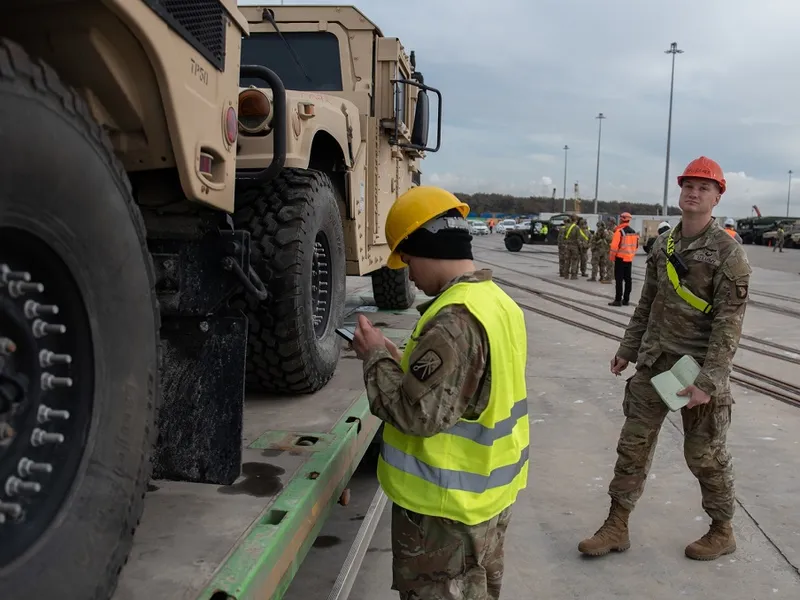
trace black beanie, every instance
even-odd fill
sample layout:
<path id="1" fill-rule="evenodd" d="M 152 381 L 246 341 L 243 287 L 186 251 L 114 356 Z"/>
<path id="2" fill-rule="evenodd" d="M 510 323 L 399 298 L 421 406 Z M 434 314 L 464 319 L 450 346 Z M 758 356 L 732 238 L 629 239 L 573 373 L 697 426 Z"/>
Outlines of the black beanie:
<path id="1" fill-rule="evenodd" d="M 457 260 L 469 259 L 473 258 L 471 247 L 472 236 L 467 229 L 441 229 L 435 233 L 421 226 L 399 244 L 397 248 L 398 252 L 412 256 L 426 258 Z M 445 217 L 463 219 L 461 213 L 456 209 L 452 209 L 436 218 Z"/>

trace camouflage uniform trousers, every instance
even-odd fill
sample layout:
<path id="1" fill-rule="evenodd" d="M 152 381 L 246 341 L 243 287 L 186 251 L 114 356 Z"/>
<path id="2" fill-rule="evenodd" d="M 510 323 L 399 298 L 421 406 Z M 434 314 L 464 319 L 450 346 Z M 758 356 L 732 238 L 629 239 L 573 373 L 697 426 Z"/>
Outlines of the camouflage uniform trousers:
<path id="1" fill-rule="evenodd" d="M 605 265 L 605 278 L 600 280 L 611 281 L 613 273 L 613 263 L 609 257 L 609 250 L 605 250 L 600 258 Z"/>
<path id="2" fill-rule="evenodd" d="M 504 569 L 504 543 L 511 515 L 511 506 L 488 521 L 472 526 L 447 519 L 422 515 L 393 504 L 392 519 L 393 589 L 399 592 L 401 600 L 495 600 L 499 599 Z"/>
<path id="3" fill-rule="evenodd" d="M 627 381 L 622 410 L 626 418 L 618 441 L 617 452 L 618 456 L 608 494 L 627 509 L 632 511 L 643 492 L 654 454 L 659 432 L 669 410 L 650 383 L 652 377 L 672 367 L 678 357 L 667 358 L 663 354 L 651 368 L 641 368 Z M 713 398 L 708 404 L 681 410 L 684 434 L 684 455 L 687 465 L 700 484 L 703 510 L 714 520 L 728 521 L 732 519 L 735 510 L 734 477 L 731 457 L 726 446 L 726 436 L 731 421 L 732 397 L 727 395 Z"/>
<path id="4" fill-rule="evenodd" d="M 566 245 L 565 250 L 567 266 L 567 273 L 570 277 L 577 276 L 580 264 L 580 248 L 575 244 L 574 243 Z"/>
<path id="5" fill-rule="evenodd" d="M 596 279 L 603 280 L 607 279 L 609 274 L 608 267 L 608 262 L 605 258 L 607 253 L 600 249 L 593 249 L 591 259 L 591 279 Z"/>
<path id="6" fill-rule="evenodd" d="M 561 277 L 565 277 L 568 275 L 568 271 L 567 250 L 566 246 L 563 242 L 559 242 L 558 247 L 559 269 L 559 274 Z"/>
<path id="7" fill-rule="evenodd" d="M 584 246 L 580 248 L 580 268 L 581 274 L 585 276 L 587 274 L 588 252 L 588 246 Z"/>

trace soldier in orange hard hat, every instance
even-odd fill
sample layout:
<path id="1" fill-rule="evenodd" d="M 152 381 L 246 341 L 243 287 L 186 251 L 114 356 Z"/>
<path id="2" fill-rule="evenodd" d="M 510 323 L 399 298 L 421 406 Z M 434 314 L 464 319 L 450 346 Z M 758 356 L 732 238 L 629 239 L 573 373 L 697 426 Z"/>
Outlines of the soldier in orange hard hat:
<path id="1" fill-rule="evenodd" d="M 727 186 L 721 167 L 714 161 L 703 156 L 691 162 L 677 179 L 681 189 L 679 204 L 683 214 L 679 225 L 657 237 L 646 260 L 647 266 L 641 296 L 625 335 L 610 364 L 611 373 L 619 376 L 631 361 L 636 364 L 636 372 L 627 382 L 623 404 L 626 419 L 617 444 L 617 461 L 608 491 L 612 503 L 606 520 L 593 536 L 580 542 L 579 551 L 592 556 L 630 549 L 628 519 L 644 490 L 660 429 L 670 409 L 656 391 L 652 378 L 673 368 L 679 360 L 689 357 L 701 368 L 692 382 L 676 394 L 686 400 L 682 412 L 685 462 L 699 483 L 703 508 L 711 520 L 709 531 L 683 549 L 686 557 L 696 560 L 712 560 L 737 550 L 732 524 L 735 507 L 734 478 L 731 456 L 725 442 L 731 419 L 732 399 L 729 376 L 741 333 L 747 300 L 751 269 L 742 246 L 717 223 L 712 214 Z"/>

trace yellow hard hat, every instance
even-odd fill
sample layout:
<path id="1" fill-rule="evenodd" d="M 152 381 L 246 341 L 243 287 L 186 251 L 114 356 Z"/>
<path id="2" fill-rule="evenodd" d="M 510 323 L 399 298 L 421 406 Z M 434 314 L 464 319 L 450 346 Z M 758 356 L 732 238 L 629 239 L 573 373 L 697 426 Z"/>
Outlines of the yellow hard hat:
<path id="1" fill-rule="evenodd" d="M 433 186 L 416 186 L 403 193 L 391 207 L 387 216 L 385 227 L 385 235 L 391 252 L 386 265 L 391 269 L 402 269 L 405 265 L 396 251 L 399 244 L 420 227 L 432 219 L 454 208 L 458 210 L 464 218 L 467 218 L 470 209 L 468 205 L 460 201 L 454 194 L 441 188 Z"/>

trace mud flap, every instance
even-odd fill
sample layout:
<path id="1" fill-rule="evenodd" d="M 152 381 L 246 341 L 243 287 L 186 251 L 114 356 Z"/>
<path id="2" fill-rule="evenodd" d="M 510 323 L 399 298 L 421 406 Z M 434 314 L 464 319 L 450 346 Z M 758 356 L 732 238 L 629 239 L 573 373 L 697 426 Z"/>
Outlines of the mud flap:
<path id="1" fill-rule="evenodd" d="M 161 332 L 164 358 L 161 369 L 162 397 L 163 403 L 158 418 L 159 438 L 153 461 L 153 478 L 202 483 L 230 485 L 239 477 L 241 464 L 245 379 L 245 360 L 247 344 L 247 319 L 238 310 L 212 317 L 173 317 L 164 319 Z"/>

